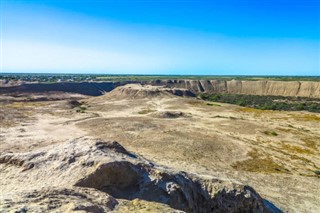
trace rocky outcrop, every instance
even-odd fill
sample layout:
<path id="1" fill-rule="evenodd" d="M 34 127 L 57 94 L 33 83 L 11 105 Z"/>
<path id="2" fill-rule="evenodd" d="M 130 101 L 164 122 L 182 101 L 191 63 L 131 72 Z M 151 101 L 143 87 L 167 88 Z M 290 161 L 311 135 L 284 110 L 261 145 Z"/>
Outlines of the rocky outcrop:
<path id="1" fill-rule="evenodd" d="M 162 86 L 166 86 L 170 88 L 183 88 L 191 91 L 195 93 L 225 93 L 236 94 L 259 95 L 286 96 L 308 97 L 313 98 L 320 98 L 320 82 L 304 81 L 266 81 L 262 80 L 258 81 L 231 80 L 230 81 L 220 80 L 157 80 L 148 82 L 148 84 Z"/>
<path id="2" fill-rule="evenodd" d="M 139 199 L 169 205 L 171 208 L 187 212 L 205 213 L 210 212 L 270 212 L 263 200 L 255 190 L 250 187 L 231 180 L 223 180 L 212 177 L 204 177 L 183 172 L 177 172 L 157 166 L 147 160 L 132 154 L 126 150 L 118 143 L 114 141 L 107 142 L 89 138 L 80 138 L 62 144 L 46 147 L 36 151 L 24 153 L 0 153 L 0 172 L 3 192 L 6 196 L 0 197 L 0 211 L 41 212 L 73 211 L 106 212 L 114 209 L 119 198 L 128 200 Z M 25 165 L 33 164 L 31 168 L 25 169 Z"/>
<path id="3" fill-rule="evenodd" d="M 76 186 L 94 188 L 112 195 L 113 197 L 131 200 L 136 198 L 155 202 L 167 204 L 173 208 L 187 212 L 248 212 L 252 211 L 261 212 L 267 212 L 260 196 L 250 187 L 230 182 L 213 179 L 203 179 L 199 177 L 195 177 L 182 172 L 180 173 L 171 173 L 167 171 L 163 171 L 141 164 L 134 164 L 123 161 L 121 162 L 113 162 L 99 166 L 93 173 L 76 183 Z"/>
<path id="4" fill-rule="evenodd" d="M 0 209 L 6 210 L 2 212 L 17 212 L 21 213 L 30 212 L 36 213 L 49 212 L 80 212 L 78 211 L 87 212 L 102 213 L 111 211 L 118 204 L 117 200 L 107 194 L 95 189 L 87 188 L 72 187 L 70 188 L 53 188 L 40 190 L 36 190 L 19 194 L 15 199 L 7 199 L 0 205 Z"/>

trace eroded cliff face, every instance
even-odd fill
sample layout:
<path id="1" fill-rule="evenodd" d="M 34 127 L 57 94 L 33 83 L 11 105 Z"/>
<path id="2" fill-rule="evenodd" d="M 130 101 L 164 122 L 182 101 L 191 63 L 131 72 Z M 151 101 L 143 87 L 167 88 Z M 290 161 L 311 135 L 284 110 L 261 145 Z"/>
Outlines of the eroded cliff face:
<path id="1" fill-rule="evenodd" d="M 119 199 L 131 200 L 138 199 L 168 205 L 173 211 L 160 210 L 156 212 L 175 212 L 198 213 L 221 212 L 249 212 L 264 213 L 275 212 L 268 205 L 253 188 L 235 181 L 207 176 L 200 176 L 183 172 L 175 172 L 156 165 L 145 159 L 129 152 L 116 141 L 104 141 L 92 138 L 79 138 L 59 145 L 55 144 L 35 151 L 20 153 L 6 152 L 0 152 L 0 173 L 3 179 L 1 179 L 3 185 L 2 190 L 4 195 L 0 199 L 0 212 L 75 212 L 79 211 L 103 213 L 112 211 L 117 207 L 116 213 L 122 208 Z"/>
<path id="2" fill-rule="evenodd" d="M 228 81 L 222 80 L 155 80 L 147 83 L 159 86 L 164 86 L 187 89 L 193 92 L 198 93 L 202 92 L 209 93 L 226 93 L 237 94 L 260 95 L 287 96 L 309 97 L 312 98 L 320 98 L 320 82 L 304 81 L 255 81 L 233 80 Z"/>
<path id="3" fill-rule="evenodd" d="M 221 80 L 154 80 L 152 81 L 135 81 L 113 82 L 75 82 L 47 84 L 47 83 L 32 84 L 28 83 L 15 86 L 6 86 L 0 88 L 0 94 L 30 93 L 59 92 L 63 92 L 74 93 L 92 96 L 99 96 L 116 88 L 123 85 L 137 83 L 156 86 L 166 86 L 173 89 L 169 92 L 181 96 L 192 96 L 191 93 L 187 94 L 188 90 L 194 93 L 225 93 L 236 94 L 259 95 L 288 96 L 292 96 L 316 98 L 320 98 L 320 82 L 306 81 L 268 81 L 264 80 L 258 81 L 230 80 L 231 81 Z M 179 91 L 179 89 L 185 89 L 185 91 Z"/>

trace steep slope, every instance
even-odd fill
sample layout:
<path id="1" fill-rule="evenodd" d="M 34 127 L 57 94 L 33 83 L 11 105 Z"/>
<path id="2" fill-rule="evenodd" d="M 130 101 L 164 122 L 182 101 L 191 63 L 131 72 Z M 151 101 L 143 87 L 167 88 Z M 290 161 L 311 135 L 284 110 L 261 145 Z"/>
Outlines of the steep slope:
<path id="1" fill-rule="evenodd" d="M 57 145 L 45 147 L 39 150 L 23 153 L 0 153 L 0 167 L 2 190 L 5 196 L 1 197 L 0 210 L 43 212 L 68 211 L 107 212 L 112 210 L 120 203 L 115 199 L 124 199 L 128 200 L 139 199 L 168 205 L 172 208 L 188 212 L 204 213 L 209 212 L 270 212 L 265 205 L 263 200 L 251 187 L 229 180 L 223 180 L 192 175 L 182 172 L 177 173 L 155 166 L 150 162 L 125 150 L 120 144 L 114 141 L 107 142 L 90 138 L 81 138 Z"/>
<path id="2" fill-rule="evenodd" d="M 100 97 L 93 99 L 108 100 L 113 99 L 117 100 L 126 99 L 139 99 L 166 98 L 170 98 L 174 97 L 174 95 L 178 96 L 182 96 L 195 97 L 195 94 L 190 91 L 186 89 L 181 88 L 167 88 L 163 86 L 153 86 L 149 85 L 133 84 L 126 84 L 128 85 L 121 86 L 116 88 Z"/>
<path id="3" fill-rule="evenodd" d="M 253 81 L 233 80 L 229 81 L 221 80 L 157 80 L 155 81 L 151 81 L 146 83 L 153 85 L 158 85 L 167 86 L 171 88 L 182 88 L 190 90 L 195 93 L 205 92 L 206 93 L 227 93 L 255 95 L 262 95 L 285 96 L 296 96 L 301 97 L 320 98 L 320 82 L 302 81 Z"/>
<path id="4" fill-rule="evenodd" d="M 140 83 L 144 85 L 162 86 L 167 87 L 167 91 L 176 95 L 183 96 L 188 96 L 193 95 L 189 91 L 196 93 L 204 92 L 207 93 L 227 93 L 255 95 L 291 96 L 316 98 L 320 98 L 320 82 L 312 81 L 269 81 L 263 80 L 255 81 L 233 80 L 228 81 L 224 80 L 155 80 L 151 81 L 135 81 L 113 82 L 99 82 L 57 83 L 50 84 L 44 83 L 30 83 L 18 85 L 1 86 L 0 94 L 9 94 L 34 93 L 57 92 L 62 92 L 75 93 L 93 96 L 99 96 L 116 88 L 116 87 L 128 84 L 135 84 Z"/>

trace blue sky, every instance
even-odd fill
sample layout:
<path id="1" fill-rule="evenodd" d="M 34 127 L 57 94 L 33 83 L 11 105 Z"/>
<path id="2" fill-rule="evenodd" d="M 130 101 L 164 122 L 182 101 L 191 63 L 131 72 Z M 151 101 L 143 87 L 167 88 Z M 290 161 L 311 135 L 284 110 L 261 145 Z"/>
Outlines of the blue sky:
<path id="1" fill-rule="evenodd" d="M 320 75 L 320 1 L 304 0 L 279 1 L 273 0 L 206 1 L 184 0 L 131 0 L 113 0 L 85 1 L 79 0 L 57 1 L 51 0 L 25 1 L 1 0 L 2 43 L 1 48 L 2 72 L 11 72 L 100 73 L 111 74 L 156 74 L 207 75 Z"/>

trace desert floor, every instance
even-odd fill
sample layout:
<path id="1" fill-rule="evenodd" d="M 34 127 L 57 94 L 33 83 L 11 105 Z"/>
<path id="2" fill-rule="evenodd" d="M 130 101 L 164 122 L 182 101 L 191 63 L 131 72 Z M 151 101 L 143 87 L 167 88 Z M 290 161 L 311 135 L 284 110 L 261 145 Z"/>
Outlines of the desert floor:
<path id="1" fill-rule="evenodd" d="M 26 96 L 16 97 L 2 96 L 0 113 L 1 121 L 1 145 L 0 152 L 24 152 L 38 149 L 49 145 L 62 143 L 67 140 L 87 136 L 117 141 L 129 151 L 145 158 L 160 166 L 179 171 L 184 171 L 195 174 L 236 180 L 251 186 L 263 197 L 285 212 L 320 212 L 320 184 L 319 177 L 313 172 L 320 169 L 320 115 L 315 113 L 301 112 L 265 111 L 218 103 L 211 104 L 195 98 L 179 97 L 167 94 L 157 94 L 141 93 L 138 97 L 129 93 L 110 92 L 112 93 L 97 97 L 89 97 L 73 95 L 67 95 L 59 100 L 38 101 L 36 96 L 30 96 L 27 101 Z M 7 185 L 1 189 L 3 194 L 11 194 L 20 188 Z M 84 109 L 80 112 L 74 104 L 73 98 L 77 100 Z M 134 203 L 139 207 L 132 207 L 128 204 L 126 208 L 142 208 L 146 204 Z"/>

